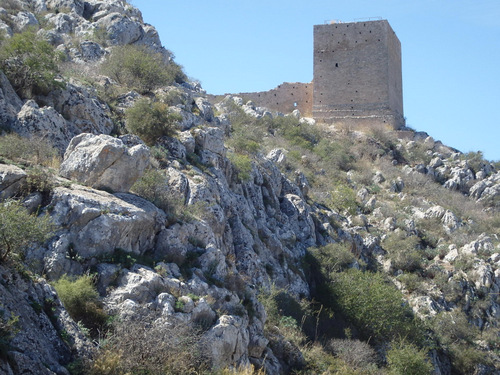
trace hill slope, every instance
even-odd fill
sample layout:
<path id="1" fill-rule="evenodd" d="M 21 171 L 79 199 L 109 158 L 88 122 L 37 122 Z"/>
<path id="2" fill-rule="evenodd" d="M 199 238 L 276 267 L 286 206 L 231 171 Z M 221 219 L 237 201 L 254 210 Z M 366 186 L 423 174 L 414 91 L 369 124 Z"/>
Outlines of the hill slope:
<path id="1" fill-rule="evenodd" d="M 144 24 L 139 10 L 124 1 L 10 0 L 2 2 L 0 28 L 3 32 L 0 56 L 0 200 L 0 290 L 0 369 L 7 374 L 106 374 L 221 373 L 263 371 L 267 373 L 440 374 L 498 374 L 500 257 L 499 165 L 484 160 L 480 154 L 463 154 L 419 132 L 354 131 L 323 126 L 297 113 L 282 115 L 229 96 L 213 106 L 200 86 L 189 82 L 170 52 L 162 47 L 154 27 Z"/>

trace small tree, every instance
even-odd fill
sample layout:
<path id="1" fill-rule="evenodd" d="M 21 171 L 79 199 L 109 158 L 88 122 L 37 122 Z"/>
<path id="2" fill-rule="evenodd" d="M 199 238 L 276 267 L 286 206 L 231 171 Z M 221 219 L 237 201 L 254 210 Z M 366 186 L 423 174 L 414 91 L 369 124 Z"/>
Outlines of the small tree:
<path id="1" fill-rule="evenodd" d="M 26 249 L 31 245 L 35 243 L 41 243 L 47 240 L 51 235 L 54 228 L 49 216 L 40 216 L 30 215 L 24 207 L 18 201 L 7 201 L 0 204 L 0 263 L 4 262 L 8 257 L 14 255 L 21 256 Z"/>
<path id="2" fill-rule="evenodd" d="M 63 83 L 56 80 L 56 76 L 59 70 L 58 63 L 62 58 L 62 54 L 56 51 L 55 48 L 46 41 L 42 40 L 32 31 L 27 31 L 22 33 L 13 35 L 11 39 L 5 39 L 0 46 L 0 67 L 6 75 L 18 94 L 23 97 L 28 98 L 38 94 L 46 94 L 52 90 L 59 87 L 64 87 Z"/>
<path id="3" fill-rule="evenodd" d="M 143 139 L 148 145 L 153 145 L 160 137 L 172 134 L 175 122 L 180 121 L 181 117 L 176 113 L 171 112 L 165 104 L 158 102 L 154 102 L 148 99 L 144 98 L 139 100 L 130 108 L 126 112 L 126 127 L 129 132 L 137 135 Z"/>

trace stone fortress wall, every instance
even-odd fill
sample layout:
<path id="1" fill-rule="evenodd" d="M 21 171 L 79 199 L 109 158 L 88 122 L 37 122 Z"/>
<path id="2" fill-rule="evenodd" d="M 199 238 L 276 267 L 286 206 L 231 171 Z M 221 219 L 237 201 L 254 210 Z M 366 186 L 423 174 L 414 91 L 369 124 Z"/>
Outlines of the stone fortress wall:
<path id="1" fill-rule="evenodd" d="M 244 102 L 251 101 L 257 106 L 267 107 L 271 110 L 284 113 L 289 113 L 296 109 L 300 111 L 303 116 L 308 116 L 312 117 L 313 97 L 313 83 L 290 83 L 286 82 L 269 91 L 231 94 L 241 97 L 244 101 Z M 210 95 L 209 100 L 215 103 L 223 99 L 225 95 Z"/>
<path id="2" fill-rule="evenodd" d="M 320 122 L 349 127 L 380 127 L 392 129 L 401 129 L 405 124 L 403 110 L 401 56 L 401 44 L 387 20 L 344 23 L 333 23 L 314 26 L 314 50 L 313 83 L 283 83 L 273 90 L 262 92 L 234 94 L 247 101 L 251 100 L 257 106 L 262 106 L 278 112 L 288 113 L 297 108 L 303 116 L 309 116 Z M 214 101 L 219 100 L 224 96 L 213 96 Z"/>

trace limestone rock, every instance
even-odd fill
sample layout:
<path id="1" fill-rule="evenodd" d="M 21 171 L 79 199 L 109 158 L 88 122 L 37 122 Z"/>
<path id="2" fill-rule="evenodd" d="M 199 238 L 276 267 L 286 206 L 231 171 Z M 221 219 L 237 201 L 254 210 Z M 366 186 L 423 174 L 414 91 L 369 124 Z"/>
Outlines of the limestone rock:
<path id="1" fill-rule="evenodd" d="M 97 43 L 90 41 L 81 41 L 80 46 L 82 57 L 84 61 L 93 61 L 98 60 L 103 56 L 105 55 L 106 51 Z"/>
<path id="2" fill-rule="evenodd" d="M 46 5 L 47 9 L 55 10 L 70 10 L 80 16 L 82 16 L 84 11 L 84 2 L 81 0 L 45 0 Z"/>
<path id="3" fill-rule="evenodd" d="M 17 115 L 18 121 L 15 130 L 24 137 L 28 137 L 36 135 L 46 139 L 63 153 L 72 137 L 78 133 L 77 130 L 68 125 L 65 119 L 56 111 L 51 107 L 47 107 L 39 108 L 38 104 L 32 100 L 28 100 L 23 106 Z"/>
<path id="4" fill-rule="evenodd" d="M 39 23 L 34 14 L 30 12 L 25 11 L 21 11 L 16 14 L 17 15 L 11 16 L 12 22 L 14 26 L 14 32 L 19 33 L 23 32 L 30 28 L 30 27 L 34 27 L 38 25 Z"/>
<path id="5" fill-rule="evenodd" d="M 84 260 L 112 253 L 117 248 L 139 255 L 154 247 L 155 236 L 161 229 L 165 220 L 165 214 L 148 201 L 131 194 L 120 194 L 112 195 L 108 193 L 73 185 L 71 189 L 62 187 L 55 188 L 50 202 L 52 219 L 56 225 L 62 228 L 50 242 L 48 251 L 39 255 L 49 276 L 57 278 L 63 274 L 80 269 L 79 263 L 72 260 L 69 254 L 70 250 L 80 258 Z"/>
<path id="6" fill-rule="evenodd" d="M 272 161 L 276 163 L 277 164 L 281 164 L 285 162 L 286 158 L 286 150 L 280 149 L 272 149 L 266 157 L 267 159 Z"/>
<path id="7" fill-rule="evenodd" d="M 6 321 L 13 316 L 20 318 L 17 325 L 18 330 L 10 342 L 9 361 L 0 361 L 0 372 L 7 374 L 36 373 L 42 375 L 67 374 L 67 370 L 63 367 L 72 359 L 72 350 L 77 354 L 83 356 L 89 355 L 91 348 L 90 343 L 64 309 L 52 287 L 44 279 L 31 280 L 21 276 L 8 268 L 0 265 L 0 274 L 2 278 L 0 285 L 0 319 Z M 72 337 L 73 344 L 71 349 L 61 338 L 64 331 Z"/>
<path id="8" fill-rule="evenodd" d="M 0 121 L 5 127 L 9 128 L 13 128 L 17 120 L 17 114 L 21 109 L 23 105 L 22 100 L 18 96 L 7 78 L 4 73 L 0 71 Z"/>
<path id="9" fill-rule="evenodd" d="M 247 327 L 247 323 L 241 318 L 236 316 L 222 315 L 218 320 L 215 326 L 210 329 L 205 335 L 207 342 L 210 342 L 209 353 L 212 359 L 215 368 L 224 368 L 231 364 L 246 365 L 248 360 L 247 348 L 249 343 L 249 339 Z"/>
<path id="10" fill-rule="evenodd" d="M 141 144 L 130 148 L 126 147 L 120 139 L 105 135 L 96 136 L 91 134 L 83 133 L 72 139 L 65 153 L 63 162 L 60 168 L 60 175 L 98 189 L 110 190 L 116 192 L 127 192 L 136 180 L 140 178 L 149 164 L 149 149 Z"/>
<path id="11" fill-rule="evenodd" d="M 209 122 L 213 121 L 214 117 L 212 106 L 206 99 L 200 97 L 195 99 L 196 106 L 199 110 L 200 111 L 200 115 L 208 122 Z"/>
<path id="12" fill-rule="evenodd" d="M 0 201 L 17 195 L 19 194 L 19 191 L 26 178 L 27 174 L 20 168 L 13 165 L 0 164 Z"/>
<path id="13" fill-rule="evenodd" d="M 106 30 L 109 40 L 112 45 L 122 45 L 131 44 L 139 40 L 143 35 L 143 30 L 141 26 L 138 22 L 135 22 L 128 17 L 117 12 L 108 14 L 97 21 L 97 26 Z"/>
<path id="14" fill-rule="evenodd" d="M 84 132 L 96 134 L 110 134 L 114 126 L 111 117 L 111 112 L 108 106 L 85 88 L 80 86 L 74 81 L 70 81 L 63 90 L 57 90 L 50 93 L 48 97 L 44 98 L 46 105 L 52 107 L 66 119 L 69 124 L 76 130 L 73 136 Z"/>

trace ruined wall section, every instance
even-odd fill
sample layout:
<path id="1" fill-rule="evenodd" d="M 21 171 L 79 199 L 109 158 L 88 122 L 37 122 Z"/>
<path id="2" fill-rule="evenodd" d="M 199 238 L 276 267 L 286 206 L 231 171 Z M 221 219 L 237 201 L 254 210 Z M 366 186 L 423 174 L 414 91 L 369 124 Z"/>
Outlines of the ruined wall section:
<path id="1" fill-rule="evenodd" d="M 248 101 L 252 101 L 256 106 L 266 107 L 270 110 L 285 113 L 290 113 L 297 108 L 300 111 L 302 116 L 312 116 L 313 92 L 313 83 L 290 83 L 286 82 L 273 89 L 268 91 L 232 94 L 231 95 L 242 97 L 245 103 Z M 216 102 L 223 99 L 225 95 L 212 96 L 212 94 L 208 100 Z"/>
<path id="2" fill-rule="evenodd" d="M 397 129 L 404 125 L 402 102 L 401 56 L 399 41 L 386 20 L 381 21 L 373 21 L 319 25 L 314 26 L 314 73 L 313 118 L 329 123 L 360 127 L 381 126 Z"/>

